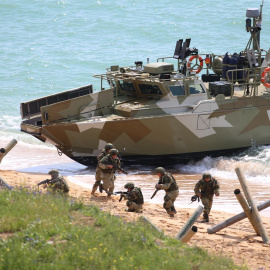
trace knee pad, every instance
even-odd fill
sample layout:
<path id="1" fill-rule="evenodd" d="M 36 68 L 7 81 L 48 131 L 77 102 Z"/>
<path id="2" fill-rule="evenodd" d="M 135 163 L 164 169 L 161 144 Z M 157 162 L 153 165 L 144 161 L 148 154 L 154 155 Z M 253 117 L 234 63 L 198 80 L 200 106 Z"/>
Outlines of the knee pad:
<path id="1" fill-rule="evenodd" d="M 164 201 L 167 202 L 170 200 L 171 200 L 169 196 L 167 195 L 164 196 Z"/>

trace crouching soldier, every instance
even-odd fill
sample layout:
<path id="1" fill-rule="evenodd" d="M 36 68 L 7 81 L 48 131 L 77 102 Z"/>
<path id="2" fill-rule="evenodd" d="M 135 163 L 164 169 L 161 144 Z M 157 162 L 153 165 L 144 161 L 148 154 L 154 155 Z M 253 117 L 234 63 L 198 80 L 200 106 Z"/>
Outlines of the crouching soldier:
<path id="1" fill-rule="evenodd" d="M 107 155 L 101 159 L 98 165 L 101 170 L 100 177 L 103 183 L 99 185 L 99 189 L 101 193 L 104 189 L 108 196 L 109 198 L 113 193 L 114 188 L 115 172 L 117 168 L 122 169 L 120 168 L 121 164 L 120 161 L 117 155 L 118 155 L 118 150 L 114 148 L 110 150 L 109 155 Z"/>
<path id="2" fill-rule="evenodd" d="M 174 217 L 176 213 L 175 206 L 174 208 L 174 203 L 179 194 L 179 191 L 178 186 L 175 179 L 174 178 L 170 173 L 166 172 L 164 168 L 162 167 L 158 167 L 155 171 L 159 177 L 159 182 L 155 186 L 157 190 L 161 189 L 165 190 L 166 194 L 164 197 L 164 202 L 163 206 L 166 211 L 169 215 L 170 217 Z"/>
<path id="3" fill-rule="evenodd" d="M 58 192 L 64 194 L 68 194 L 69 190 L 69 187 L 67 182 L 64 178 L 63 176 L 59 175 L 59 171 L 55 169 L 52 170 L 48 172 L 50 173 L 47 174 L 51 175 L 51 179 L 47 180 L 45 180 L 46 182 L 44 188 L 46 188 L 51 191 L 56 192 Z"/>
<path id="4" fill-rule="evenodd" d="M 202 203 L 204 206 L 204 211 L 203 218 L 204 218 L 203 222 L 209 222 L 209 214 L 212 207 L 214 193 L 217 197 L 221 193 L 219 192 L 220 188 L 219 182 L 214 178 L 213 178 L 209 172 L 207 172 L 202 175 L 202 179 L 198 181 L 196 185 L 194 190 L 195 194 L 201 198 Z"/>
<path id="5" fill-rule="evenodd" d="M 131 212 L 141 212 L 144 202 L 144 200 L 142 192 L 140 188 L 139 187 L 135 187 L 133 183 L 131 182 L 129 182 L 125 184 L 124 188 L 127 189 L 127 194 L 125 194 L 125 199 L 129 200 L 126 203 L 127 207 L 126 211 Z"/>

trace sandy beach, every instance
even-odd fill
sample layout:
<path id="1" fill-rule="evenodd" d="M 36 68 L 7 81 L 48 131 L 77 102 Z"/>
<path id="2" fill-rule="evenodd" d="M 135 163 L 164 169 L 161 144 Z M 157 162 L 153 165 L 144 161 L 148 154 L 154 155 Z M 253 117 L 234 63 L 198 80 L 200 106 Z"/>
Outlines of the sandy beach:
<path id="1" fill-rule="evenodd" d="M 198 231 L 187 245 L 196 246 L 206 249 L 209 253 L 216 253 L 231 257 L 236 264 L 245 264 L 251 269 L 270 269 L 268 265 L 270 258 L 269 245 L 264 244 L 261 237 L 257 236 L 247 218 L 214 234 L 208 234 L 207 229 L 233 216 L 234 214 L 213 210 L 210 215 L 210 223 L 204 223 L 196 222 L 194 225 L 198 226 Z M 161 204 L 145 202 L 143 213 L 150 220 L 168 236 L 175 237 L 179 231 L 188 219 L 194 213 L 194 208 L 182 208 L 176 207 L 177 211 L 177 215 L 173 218 L 168 217 Z M 124 201 L 119 202 L 117 196 L 113 196 L 109 199 L 103 194 L 98 193 L 97 196 L 90 196 L 91 189 L 74 183 L 69 180 L 70 190 L 70 196 L 82 199 L 87 204 L 95 204 L 105 211 L 107 211 L 114 215 L 117 215 L 129 221 L 137 220 L 142 214 L 125 212 L 126 205 Z M 0 170 L 1 177 L 13 186 L 19 185 L 36 186 L 37 183 L 49 177 L 45 174 L 29 173 L 23 173 L 15 171 L 5 170 Z M 269 237 L 270 233 L 270 217 L 261 216 Z M 0 235 L 1 238 L 5 235 Z M 88 183 L 91 185 L 94 183 Z"/>

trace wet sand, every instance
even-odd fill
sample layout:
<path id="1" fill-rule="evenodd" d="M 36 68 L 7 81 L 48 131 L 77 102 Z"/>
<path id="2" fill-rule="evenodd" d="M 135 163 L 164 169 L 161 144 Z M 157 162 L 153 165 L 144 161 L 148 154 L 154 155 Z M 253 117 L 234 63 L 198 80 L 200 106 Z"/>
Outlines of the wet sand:
<path id="1" fill-rule="evenodd" d="M 257 236 L 247 218 L 214 234 L 208 234 L 207 229 L 233 216 L 234 215 L 227 212 L 214 210 L 219 207 L 236 213 L 243 212 L 236 209 L 237 201 L 232 196 L 234 189 L 240 187 L 239 183 L 237 179 L 227 180 L 218 179 L 221 184 L 221 196 L 215 198 L 213 211 L 211 211 L 209 223 L 204 223 L 196 222 L 194 225 L 198 226 L 198 231 L 188 244 L 191 246 L 197 246 L 205 249 L 212 253 L 220 254 L 231 257 L 237 264 L 246 264 L 251 269 L 270 269 L 269 263 L 270 257 L 270 246 L 263 243 L 261 237 Z M 123 186 L 125 182 L 133 180 L 137 186 L 141 186 L 143 190 L 146 202 L 144 206 L 143 214 L 167 235 L 175 237 L 179 231 L 197 207 L 199 203 L 188 205 L 193 194 L 193 188 L 200 175 L 175 175 L 181 191 L 176 205 L 177 215 L 173 218 L 169 218 L 162 206 L 164 191 L 159 191 L 152 203 L 149 203 L 151 194 L 154 190 L 154 185 L 158 180 L 155 175 L 141 174 L 139 175 L 117 175 L 116 190 L 123 190 Z M 113 196 L 109 199 L 103 194 L 98 193 L 97 196 L 90 196 L 91 188 L 94 182 L 94 175 L 85 176 L 75 176 L 67 178 L 70 185 L 70 196 L 81 198 L 88 204 L 95 204 L 105 211 L 123 218 L 129 221 L 137 220 L 142 214 L 132 213 L 125 212 L 125 201 L 118 202 L 119 197 Z M 48 175 L 32 173 L 21 173 L 13 171 L 0 171 L 0 175 L 11 185 L 23 184 L 32 186 L 48 177 Z M 256 203 L 270 199 L 267 195 L 268 188 L 250 184 L 249 186 Z M 266 211 L 262 217 L 263 223 L 270 237 L 270 219 Z"/>

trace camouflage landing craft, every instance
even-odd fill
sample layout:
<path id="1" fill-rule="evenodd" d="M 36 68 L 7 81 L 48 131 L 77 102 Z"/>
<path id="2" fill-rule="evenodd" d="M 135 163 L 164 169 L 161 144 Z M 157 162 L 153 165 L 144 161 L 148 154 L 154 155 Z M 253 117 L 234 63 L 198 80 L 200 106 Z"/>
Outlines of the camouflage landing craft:
<path id="1" fill-rule="evenodd" d="M 258 145 L 270 144 L 270 53 L 260 48 L 260 37 L 263 3 L 259 9 L 247 9 L 246 29 L 251 35 L 246 47 L 241 53 L 231 55 L 199 54 L 197 49 L 189 47 L 191 39 L 177 41 L 174 56 L 158 58 L 157 62 L 144 64 L 140 61 L 135 62 L 135 66 L 128 67 L 110 66 L 105 74 L 96 75 L 101 81 L 101 92 L 93 93 L 91 85 L 26 102 L 21 104 L 21 113 L 22 117 L 21 130 L 44 142 L 49 142 L 55 145 L 58 150 L 76 161 L 86 165 L 96 160 L 95 156 L 101 151 L 107 142 L 113 143 L 117 149 L 126 148 L 125 159 L 139 158 L 154 159 L 161 157 L 165 160 L 169 157 L 200 157 L 211 154 L 222 154 L 227 151 L 232 151 Z M 203 70 L 207 73 L 199 79 L 198 73 Z M 109 83 L 109 88 L 105 90 L 103 86 L 104 81 Z"/>

